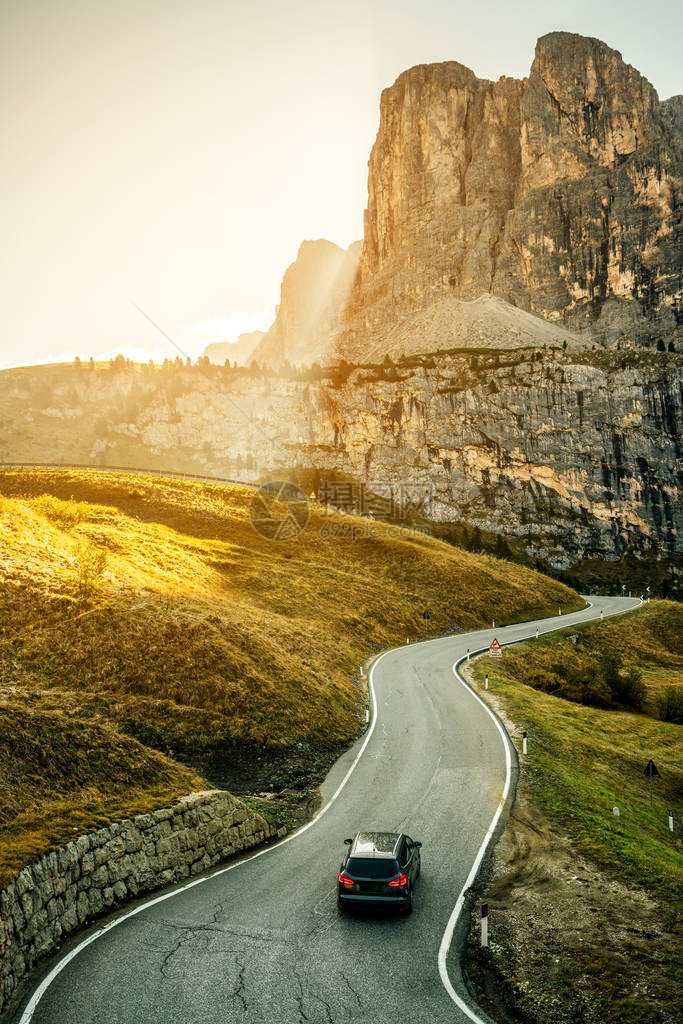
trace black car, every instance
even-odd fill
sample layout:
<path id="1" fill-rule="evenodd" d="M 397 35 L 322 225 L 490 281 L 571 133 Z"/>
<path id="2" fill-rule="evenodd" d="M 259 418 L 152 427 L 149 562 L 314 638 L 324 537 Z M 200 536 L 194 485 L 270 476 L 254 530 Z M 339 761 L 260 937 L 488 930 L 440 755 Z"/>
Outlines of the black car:
<path id="1" fill-rule="evenodd" d="M 403 833 L 373 832 L 360 832 L 352 839 L 346 839 L 345 843 L 350 847 L 341 865 L 338 877 L 338 906 L 341 911 L 352 907 L 379 906 L 395 907 L 407 914 L 411 912 L 413 889 L 416 880 L 420 873 L 420 849 L 422 845 Z"/>

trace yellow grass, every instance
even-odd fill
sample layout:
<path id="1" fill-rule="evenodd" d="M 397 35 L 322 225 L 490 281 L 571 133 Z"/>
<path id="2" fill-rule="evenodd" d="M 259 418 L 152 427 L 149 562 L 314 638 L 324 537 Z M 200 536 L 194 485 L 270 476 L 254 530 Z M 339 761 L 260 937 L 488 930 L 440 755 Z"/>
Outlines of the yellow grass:
<path id="1" fill-rule="evenodd" d="M 74 806 L 90 807 L 91 816 L 115 814 L 203 782 L 177 760 L 203 772 L 217 757 L 230 758 L 237 749 L 337 749 L 357 735 L 365 698 L 354 681 L 360 662 L 375 649 L 424 635 L 423 609 L 430 608 L 430 632 L 530 618 L 583 604 L 573 591 L 524 567 L 457 549 L 427 537 L 396 538 L 389 526 L 348 517 L 343 521 L 374 533 L 359 539 L 324 540 L 319 532 L 327 520 L 322 510 L 314 508 L 306 531 L 294 541 L 279 544 L 262 539 L 251 526 L 247 509 L 253 493 L 245 489 L 98 472 L 0 472 L 0 709 L 22 709 L 25 735 L 30 735 L 30 716 L 55 726 L 55 743 L 67 750 L 79 729 L 94 729 L 124 775 L 87 771 L 88 757 L 83 754 L 81 792 L 74 805 L 75 779 L 47 753 L 44 763 L 26 759 L 0 790 L 0 822 L 16 821 L 10 844 L 14 851 L 0 871 L 15 867 L 22 848 L 31 857 L 43 842 L 62 842 L 73 827 Z M 148 774 L 124 773 L 142 751 L 130 736 L 147 743 Z M 149 751 L 149 745 L 174 758 L 175 762 Z"/>

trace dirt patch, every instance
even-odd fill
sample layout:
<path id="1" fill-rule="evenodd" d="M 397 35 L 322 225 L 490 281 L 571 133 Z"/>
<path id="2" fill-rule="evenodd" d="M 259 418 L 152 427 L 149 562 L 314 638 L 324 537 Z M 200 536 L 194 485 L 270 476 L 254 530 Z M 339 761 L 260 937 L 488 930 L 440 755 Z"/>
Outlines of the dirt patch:
<path id="1" fill-rule="evenodd" d="M 561 822 L 553 819 L 535 802 L 522 763 L 516 798 L 506 829 L 493 854 L 490 871 L 473 912 L 465 966 L 481 1006 L 496 1020 L 529 1024 L 663 1024 L 680 1020 L 676 999 L 676 963 L 680 964 L 680 938 L 667 929 L 666 912 L 648 893 L 623 884 L 579 854 Z M 489 949 L 480 949 L 479 902 L 489 902 Z M 502 702 L 488 692 L 487 698 L 504 720 Z M 508 729 L 513 739 L 519 730 L 508 721 Z"/>
<path id="2" fill-rule="evenodd" d="M 297 829 L 312 818 L 321 805 L 320 787 L 331 767 L 347 747 L 340 744 L 330 747 L 301 744 L 281 750 L 258 749 L 250 745 L 226 744 L 211 756 L 202 760 L 201 770 L 205 778 L 218 788 L 224 788 L 243 799 L 278 829 L 285 827 L 288 832 Z"/>

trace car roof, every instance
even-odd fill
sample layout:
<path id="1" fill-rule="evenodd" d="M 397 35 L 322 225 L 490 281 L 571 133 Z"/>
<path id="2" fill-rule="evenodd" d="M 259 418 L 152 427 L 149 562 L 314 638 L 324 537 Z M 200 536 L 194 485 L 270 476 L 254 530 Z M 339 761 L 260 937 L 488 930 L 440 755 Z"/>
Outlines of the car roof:
<path id="1" fill-rule="evenodd" d="M 351 847 L 350 856 L 381 859 L 395 856 L 397 847 L 403 834 L 390 832 L 359 832 L 356 836 Z"/>

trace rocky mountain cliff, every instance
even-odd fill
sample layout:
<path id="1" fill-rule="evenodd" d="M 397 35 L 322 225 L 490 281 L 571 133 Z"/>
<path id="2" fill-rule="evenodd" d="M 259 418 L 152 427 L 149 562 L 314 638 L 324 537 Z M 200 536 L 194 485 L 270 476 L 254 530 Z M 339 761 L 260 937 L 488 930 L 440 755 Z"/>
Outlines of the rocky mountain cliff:
<path id="1" fill-rule="evenodd" d="M 281 289 L 281 300 L 277 309 L 274 323 L 252 354 L 252 358 L 263 365 L 276 368 L 285 363 L 296 365 L 323 361 L 333 347 L 356 274 L 361 251 L 361 242 L 354 243 L 347 251 L 324 239 L 313 241 L 305 241 L 301 244 L 295 261 L 285 272 Z"/>
<path id="2" fill-rule="evenodd" d="M 512 538 L 546 564 L 564 568 L 589 558 L 617 560 L 622 554 L 680 559 L 683 523 L 681 430 L 683 394 L 682 305 L 683 96 L 660 103 L 651 85 L 604 43 L 563 32 L 541 38 L 528 80 L 483 81 L 457 62 L 413 68 L 382 94 L 380 127 L 371 156 L 364 242 L 345 251 L 327 241 L 304 242 L 285 276 L 275 322 L 251 355 L 266 371 L 210 367 L 203 377 L 193 368 L 42 367 L 0 373 L 0 460 L 76 462 L 180 470 L 253 480 L 282 470 L 395 487 L 408 481 L 434 489 L 427 516 L 438 523 L 462 522 Z M 328 368 L 295 371 L 318 361 Z"/>
<path id="3" fill-rule="evenodd" d="M 490 349 L 454 349 L 437 356 L 412 356 L 395 363 L 331 369 L 315 374 L 266 374 L 241 369 L 209 368 L 211 380 L 191 367 L 109 369 L 105 367 L 43 367 L 0 372 L 0 460 L 128 465 L 255 480 L 295 470 L 302 478 L 361 480 L 382 493 L 406 483 L 431 489 L 433 495 L 425 515 L 437 523 L 461 522 L 514 539 L 545 564 L 564 569 L 586 558 L 619 559 L 625 552 L 671 559 L 682 547 L 683 515 L 682 486 L 683 356 L 670 353 L 550 348 Z"/>
<path id="4" fill-rule="evenodd" d="M 372 335 L 448 294 L 468 301 L 488 292 L 554 323 L 609 341 L 624 337 L 644 344 L 681 337 L 683 320 L 681 203 L 683 198 L 683 97 L 660 103 L 653 87 L 615 51 L 598 40 L 556 31 L 539 39 L 529 79 L 486 81 L 456 62 L 413 67 L 382 93 L 380 126 L 370 159 L 364 244 L 341 350 L 358 355 Z"/>

